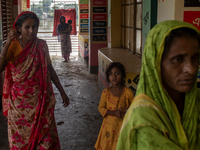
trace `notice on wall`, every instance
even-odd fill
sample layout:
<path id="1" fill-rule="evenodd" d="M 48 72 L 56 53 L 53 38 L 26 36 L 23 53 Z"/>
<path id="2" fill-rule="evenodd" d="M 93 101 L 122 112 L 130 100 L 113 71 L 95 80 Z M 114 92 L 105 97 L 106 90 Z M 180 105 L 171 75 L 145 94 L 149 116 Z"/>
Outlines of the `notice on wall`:
<path id="1" fill-rule="evenodd" d="M 80 0 L 80 4 L 88 4 L 89 2 L 89 0 Z"/>
<path id="2" fill-rule="evenodd" d="M 107 32 L 106 33 L 107 28 L 93 28 L 93 34 L 106 34 Z"/>
<path id="3" fill-rule="evenodd" d="M 80 21 L 79 32 L 80 30 L 80 35 L 83 33 L 84 34 L 88 33 L 88 24 L 89 20 L 88 22 L 89 14 L 89 0 L 79 0 L 80 8 L 80 13 L 79 11 L 80 18 L 79 23 Z"/>
<path id="4" fill-rule="evenodd" d="M 80 23 L 88 23 L 89 22 L 88 19 L 81 19 Z"/>
<path id="5" fill-rule="evenodd" d="M 91 27 L 92 25 L 92 31 L 93 35 L 92 36 L 92 40 L 96 42 L 97 42 L 98 40 L 100 44 L 101 43 L 100 41 L 102 41 L 103 44 L 104 43 L 107 41 L 107 0 L 93 0 L 93 7 L 91 9 L 92 13 L 91 17 L 92 15 L 92 22 Z"/>
<path id="6" fill-rule="evenodd" d="M 93 0 L 93 6 L 107 6 L 107 0 Z"/>
<path id="7" fill-rule="evenodd" d="M 107 11 L 107 7 L 93 7 L 93 13 L 106 13 Z"/>
<path id="8" fill-rule="evenodd" d="M 81 24 L 81 28 L 88 28 L 88 24 Z"/>
<path id="9" fill-rule="evenodd" d="M 93 20 L 107 20 L 107 14 L 93 14 Z"/>
<path id="10" fill-rule="evenodd" d="M 106 21 L 93 21 L 93 27 L 106 27 L 107 26 Z"/>
<path id="11" fill-rule="evenodd" d="M 88 29 L 80 29 L 80 32 L 83 33 L 88 33 Z"/>
<path id="12" fill-rule="evenodd" d="M 82 9 L 81 8 L 80 13 L 85 13 L 83 14 L 88 13 L 88 9 Z"/>
<path id="13" fill-rule="evenodd" d="M 82 19 L 87 18 L 87 20 L 89 15 L 87 14 L 81 14 L 80 17 Z"/>
<path id="14" fill-rule="evenodd" d="M 93 41 L 106 41 L 107 39 L 106 40 L 106 35 L 93 35 Z"/>
<path id="15" fill-rule="evenodd" d="M 200 11 L 184 11 L 184 17 L 183 21 L 186 22 L 191 23 L 192 24 L 200 30 Z"/>
<path id="16" fill-rule="evenodd" d="M 184 7 L 200 7 L 200 0 L 184 0 Z"/>
<path id="17" fill-rule="evenodd" d="M 80 10 L 83 9 L 89 9 L 89 4 L 80 4 Z"/>

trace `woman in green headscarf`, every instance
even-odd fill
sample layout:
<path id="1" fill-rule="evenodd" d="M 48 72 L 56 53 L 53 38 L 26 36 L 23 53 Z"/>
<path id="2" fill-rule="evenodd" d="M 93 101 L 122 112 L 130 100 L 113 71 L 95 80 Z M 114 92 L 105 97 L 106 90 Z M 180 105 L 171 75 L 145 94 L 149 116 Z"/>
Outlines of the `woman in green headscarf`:
<path id="1" fill-rule="evenodd" d="M 158 24 L 150 31 L 146 41 L 142 61 L 142 66 L 139 84 L 137 90 L 136 96 L 125 117 L 122 126 L 117 146 L 117 150 L 200 150 L 200 97 L 197 95 L 200 94 L 197 89 L 197 74 L 199 65 L 200 43 L 200 31 L 191 24 L 178 21 L 165 21 Z"/>

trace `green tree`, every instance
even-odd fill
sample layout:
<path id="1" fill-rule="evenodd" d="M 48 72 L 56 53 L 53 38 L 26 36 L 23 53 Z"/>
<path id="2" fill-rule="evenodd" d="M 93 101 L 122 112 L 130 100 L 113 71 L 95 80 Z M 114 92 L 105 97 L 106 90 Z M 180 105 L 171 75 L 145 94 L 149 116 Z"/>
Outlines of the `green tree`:
<path id="1" fill-rule="evenodd" d="M 50 9 L 50 6 L 52 2 L 52 0 L 42 0 L 43 6 L 43 12 L 48 13 Z"/>
<path id="2" fill-rule="evenodd" d="M 41 2 L 38 3 L 40 4 L 35 4 L 31 6 L 31 11 L 35 12 L 39 18 L 40 20 L 42 18 L 43 10 L 42 6 L 43 8 L 43 6 Z"/>

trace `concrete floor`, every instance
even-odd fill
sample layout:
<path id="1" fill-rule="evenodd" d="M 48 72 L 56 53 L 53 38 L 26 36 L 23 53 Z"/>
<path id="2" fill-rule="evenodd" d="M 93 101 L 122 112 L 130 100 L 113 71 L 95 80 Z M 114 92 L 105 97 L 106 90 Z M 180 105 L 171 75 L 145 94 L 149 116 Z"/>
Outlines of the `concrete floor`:
<path id="1" fill-rule="evenodd" d="M 66 109 L 62 105 L 62 100 L 59 92 L 53 84 L 53 87 L 57 102 L 55 108 L 55 117 L 56 119 L 61 148 L 63 150 L 94 150 L 94 145 L 96 141 L 100 128 L 103 119 L 98 110 L 98 106 L 100 99 L 101 91 L 98 87 L 98 79 L 97 75 L 91 74 L 88 71 L 87 67 L 84 62 L 83 62 L 76 56 L 71 56 L 71 61 L 66 63 L 62 62 L 62 57 L 52 57 L 52 63 L 54 68 L 66 92 L 70 99 L 70 104 Z M 1 110 L 0 117 L 0 150 L 9 150 L 7 136 L 7 126 L 3 118 L 2 112 Z M 65 122 L 59 126 L 58 124 L 62 122 Z"/>

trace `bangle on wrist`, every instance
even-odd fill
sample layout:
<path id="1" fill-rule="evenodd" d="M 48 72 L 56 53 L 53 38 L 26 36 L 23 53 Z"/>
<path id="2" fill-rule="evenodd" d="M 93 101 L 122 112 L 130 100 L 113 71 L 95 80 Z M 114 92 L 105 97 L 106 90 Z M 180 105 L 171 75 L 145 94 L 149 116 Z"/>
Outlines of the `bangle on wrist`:
<path id="1" fill-rule="evenodd" d="M 6 58 L 4 56 L 0 55 L 0 57 L 4 58 L 6 61 Z"/>

